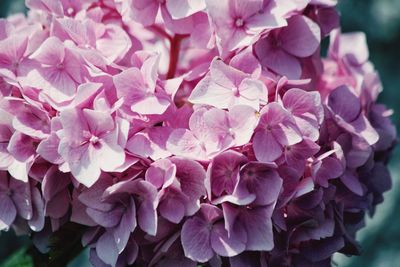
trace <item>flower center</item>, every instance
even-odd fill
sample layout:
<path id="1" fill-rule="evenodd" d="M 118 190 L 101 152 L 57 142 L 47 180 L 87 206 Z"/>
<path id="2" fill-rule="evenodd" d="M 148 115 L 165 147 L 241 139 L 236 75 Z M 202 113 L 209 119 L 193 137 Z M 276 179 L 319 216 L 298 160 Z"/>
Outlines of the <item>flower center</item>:
<path id="1" fill-rule="evenodd" d="M 240 93 L 239 88 L 233 88 L 233 92 L 235 97 L 240 97 Z"/>
<path id="2" fill-rule="evenodd" d="M 89 142 L 93 144 L 94 145 L 98 143 L 99 142 L 99 138 L 97 136 L 93 135 L 92 135 L 89 140 Z"/>
<path id="3" fill-rule="evenodd" d="M 12 65 L 13 69 L 18 69 L 19 65 L 19 62 L 14 62 Z"/>
<path id="4" fill-rule="evenodd" d="M 8 197 L 11 197 L 14 193 L 12 189 L 8 189 L 5 193 Z"/>
<path id="5" fill-rule="evenodd" d="M 241 18 L 237 18 L 235 21 L 235 26 L 239 28 L 244 26 L 244 20 Z"/>
<path id="6" fill-rule="evenodd" d="M 277 37 L 273 38 L 272 39 L 272 45 L 274 48 L 278 48 L 281 47 L 282 43 L 280 39 Z"/>

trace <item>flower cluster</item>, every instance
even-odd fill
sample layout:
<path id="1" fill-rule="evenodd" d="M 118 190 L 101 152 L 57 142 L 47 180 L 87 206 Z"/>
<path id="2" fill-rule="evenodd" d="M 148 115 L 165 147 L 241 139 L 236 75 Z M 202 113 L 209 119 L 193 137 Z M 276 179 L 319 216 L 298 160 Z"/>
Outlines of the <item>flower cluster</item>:
<path id="1" fill-rule="evenodd" d="M 95 266 L 196 266 L 201 263 L 217 266 L 329 266 L 333 253 L 356 254 L 360 251 L 354 236 L 364 225 L 365 213 L 372 214 L 392 184 L 386 165 L 396 138 L 396 131 L 390 120 L 391 111 L 376 102 L 382 84 L 370 61 L 364 33 L 341 34 L 334 0 L 26 0 L 28 15 L 14 15 L 0 22 L 0 230 L 13 229 L 19 233 L 32 233 L 35 244 L 43 253 L 48 250 L 46 243 L 51 234 L 71 222 L 86 226 L 82 244 L 90 248 L 90 261 Z M 327 58 L 321 58 L 321 40 L 329 36 L 330 42 Z"/>

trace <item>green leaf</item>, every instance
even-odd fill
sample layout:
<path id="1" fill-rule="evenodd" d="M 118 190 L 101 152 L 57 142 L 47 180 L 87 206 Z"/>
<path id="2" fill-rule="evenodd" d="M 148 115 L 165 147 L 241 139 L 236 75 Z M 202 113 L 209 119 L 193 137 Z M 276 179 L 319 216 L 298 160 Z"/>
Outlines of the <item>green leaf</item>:
<path id="1" fill-rule="evenodd" d="M 25 247 L 17 251 L 13 254 L 5 261 L 4 262 L 0 264 L 0 267 L 34 267 L 34 263 L 32 258 L 27 252 L 27 248 Z"/>

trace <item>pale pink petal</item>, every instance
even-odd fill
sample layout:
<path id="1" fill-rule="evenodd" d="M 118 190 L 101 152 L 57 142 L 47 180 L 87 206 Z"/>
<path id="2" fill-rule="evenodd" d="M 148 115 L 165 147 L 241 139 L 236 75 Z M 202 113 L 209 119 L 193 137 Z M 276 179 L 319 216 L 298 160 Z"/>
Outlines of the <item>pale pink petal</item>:
<path id="1" fill-rule="evenodd" d="M 227 88 L 222 86 L 215 83 L 210 76 L 207 76 L 199 82 L 194 89 L 189 97 L 189 101 L 194 104 L 205 104 L 212 105 L 219 108 L 226 108 L 230 105 L 232 97 L 232 89 Z"/>
<path id="2" fill-rule="evenodd" d="M 77 151 L 73 153 L 78 153 L 76 161 L 69 162 L 69 167 L 70 165 L 71 172 L 76 179 L 78 181 L 84 185 L 90 187 L 97 181 L 100 176 L 101 172 L 100 167 L 101 162 L 93 161 L 93 147 L 89 146 L 82 151 Z"/>
<path id="3" fill-rule="evenodd" d="M 173 1 L 168 1 L 166 2 L 166 6 L 173 19 L 180 19 L 182 18 L 187 17 L 195 13 L 204 9 L 205 9 L 205 4 L 204 0 L 171 0 Z"/>
<path id="4" fill-rule="evenodd" d="M 202 159 L 206 158 L 206 152 L 202 148 L 200 142 L 194 135 L 192 132 L 186 129 L 175 129 L 171 134 L 168 139 L 167 144 L 167 149 L 173 153 L 174 155 L 183 156 L 190 158 L 197 159 Z"/>
<path id="5" fill-rule="evenodd" d="M 56 66 L 60 64 L 64 61 L 65 53 L 65 49 L 63 43 L 56 37 L 49 37 L 39 48 L 31 57 L 39 61 L 40 63 L 45 64 L 49 66 Z"/>
<path id="6" fill-rule="evenodd" d="M 82 113 L 83 113 L 83 115 L 86 120 L 90 133 L 98 137 L 100 136 L 98 135 L 105 133 L 114 129 L 115 128 L 115 124 L 113 119 L 110 114 L 106 112 L 88 109 L 84 109 Z"/>

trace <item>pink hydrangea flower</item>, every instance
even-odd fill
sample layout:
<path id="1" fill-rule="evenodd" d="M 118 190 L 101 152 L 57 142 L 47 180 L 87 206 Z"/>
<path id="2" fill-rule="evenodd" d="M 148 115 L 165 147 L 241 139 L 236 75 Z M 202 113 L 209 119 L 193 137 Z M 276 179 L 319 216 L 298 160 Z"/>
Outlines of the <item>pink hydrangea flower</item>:
<path id="1" fill-rule="evenodd" d="M 364 223 L 364 213 L 372 214 L 392 185 L 387 163 L 397 137 L 395 126 L 389 120 L 393 112 L 377 102 L 382 86 L 378 74 L 370 60 L 365 33 L 340 33 L 337 0 L 82 0 L 27 0 L 28 15 L 16 15 L 0 20 L 0 231 L 14 230 L 19 234 L 31 235 L 35 246 L 43 253 L 49 252 L 49 242 L 56 231 L 62 233 L 77 223 L 82 231 L 73 232 L 89 250 L 89 260 L 95 267 L 110 266 L 214 266 L 329 266 L 334 253 L 359 254 L 359 246 L 354 238 Z M 330 42 L 327 58 L 320 55 L 321 40 L 329 36 Z"/>
<path id="2" fill-rule="evenodd" d="M 102 171 L 113 171 L 118 167 L 124 163 L 125 155 L 124 149 L 118 143 L 118 136 L 117 127 L 111 115 L 106 112 L 87 109 L 82 110 L 74 109 L 69 109 L 61 112 L 60 117 L 63 128 L 59 133 L 60 142 L 58 148 L 58 152 L 68 164 L 72 174 L 81 183 L 89 187 L 95 183 L 99 177 Z"/>
<path id="3" fill-rule="evenodd" d="M 208 11 L 215 29 L 218 45 L 223 54 L 230 51 L 248 46 L 256 42 L 262 33 L 272 29 L 281 27 L 286 25 L 286 21 L 281 17 L 271 12 L 266 7 L 265 9 L 264 1 L 260 0 L 243 1 L 237 0 L 224 0 L 220 1 L 206 0 L 207 10 Z"/>
<path id="4" fill-rule="evenodd" d="M 260 81 L 251 77 L 250 75 L 225 64 L 220 60 L 216 59 L 211 64 L 209 74 L 201 81 L 197 85 L 194 89 L 189 98 L 189 101 L 195 104 L 205 104 L 214 106 L 218 108 L 229 108 L 235 105 L 248 105 L 259 111 L 260 99 L 265 101 L 268 93 L 265 85 Z"/>

